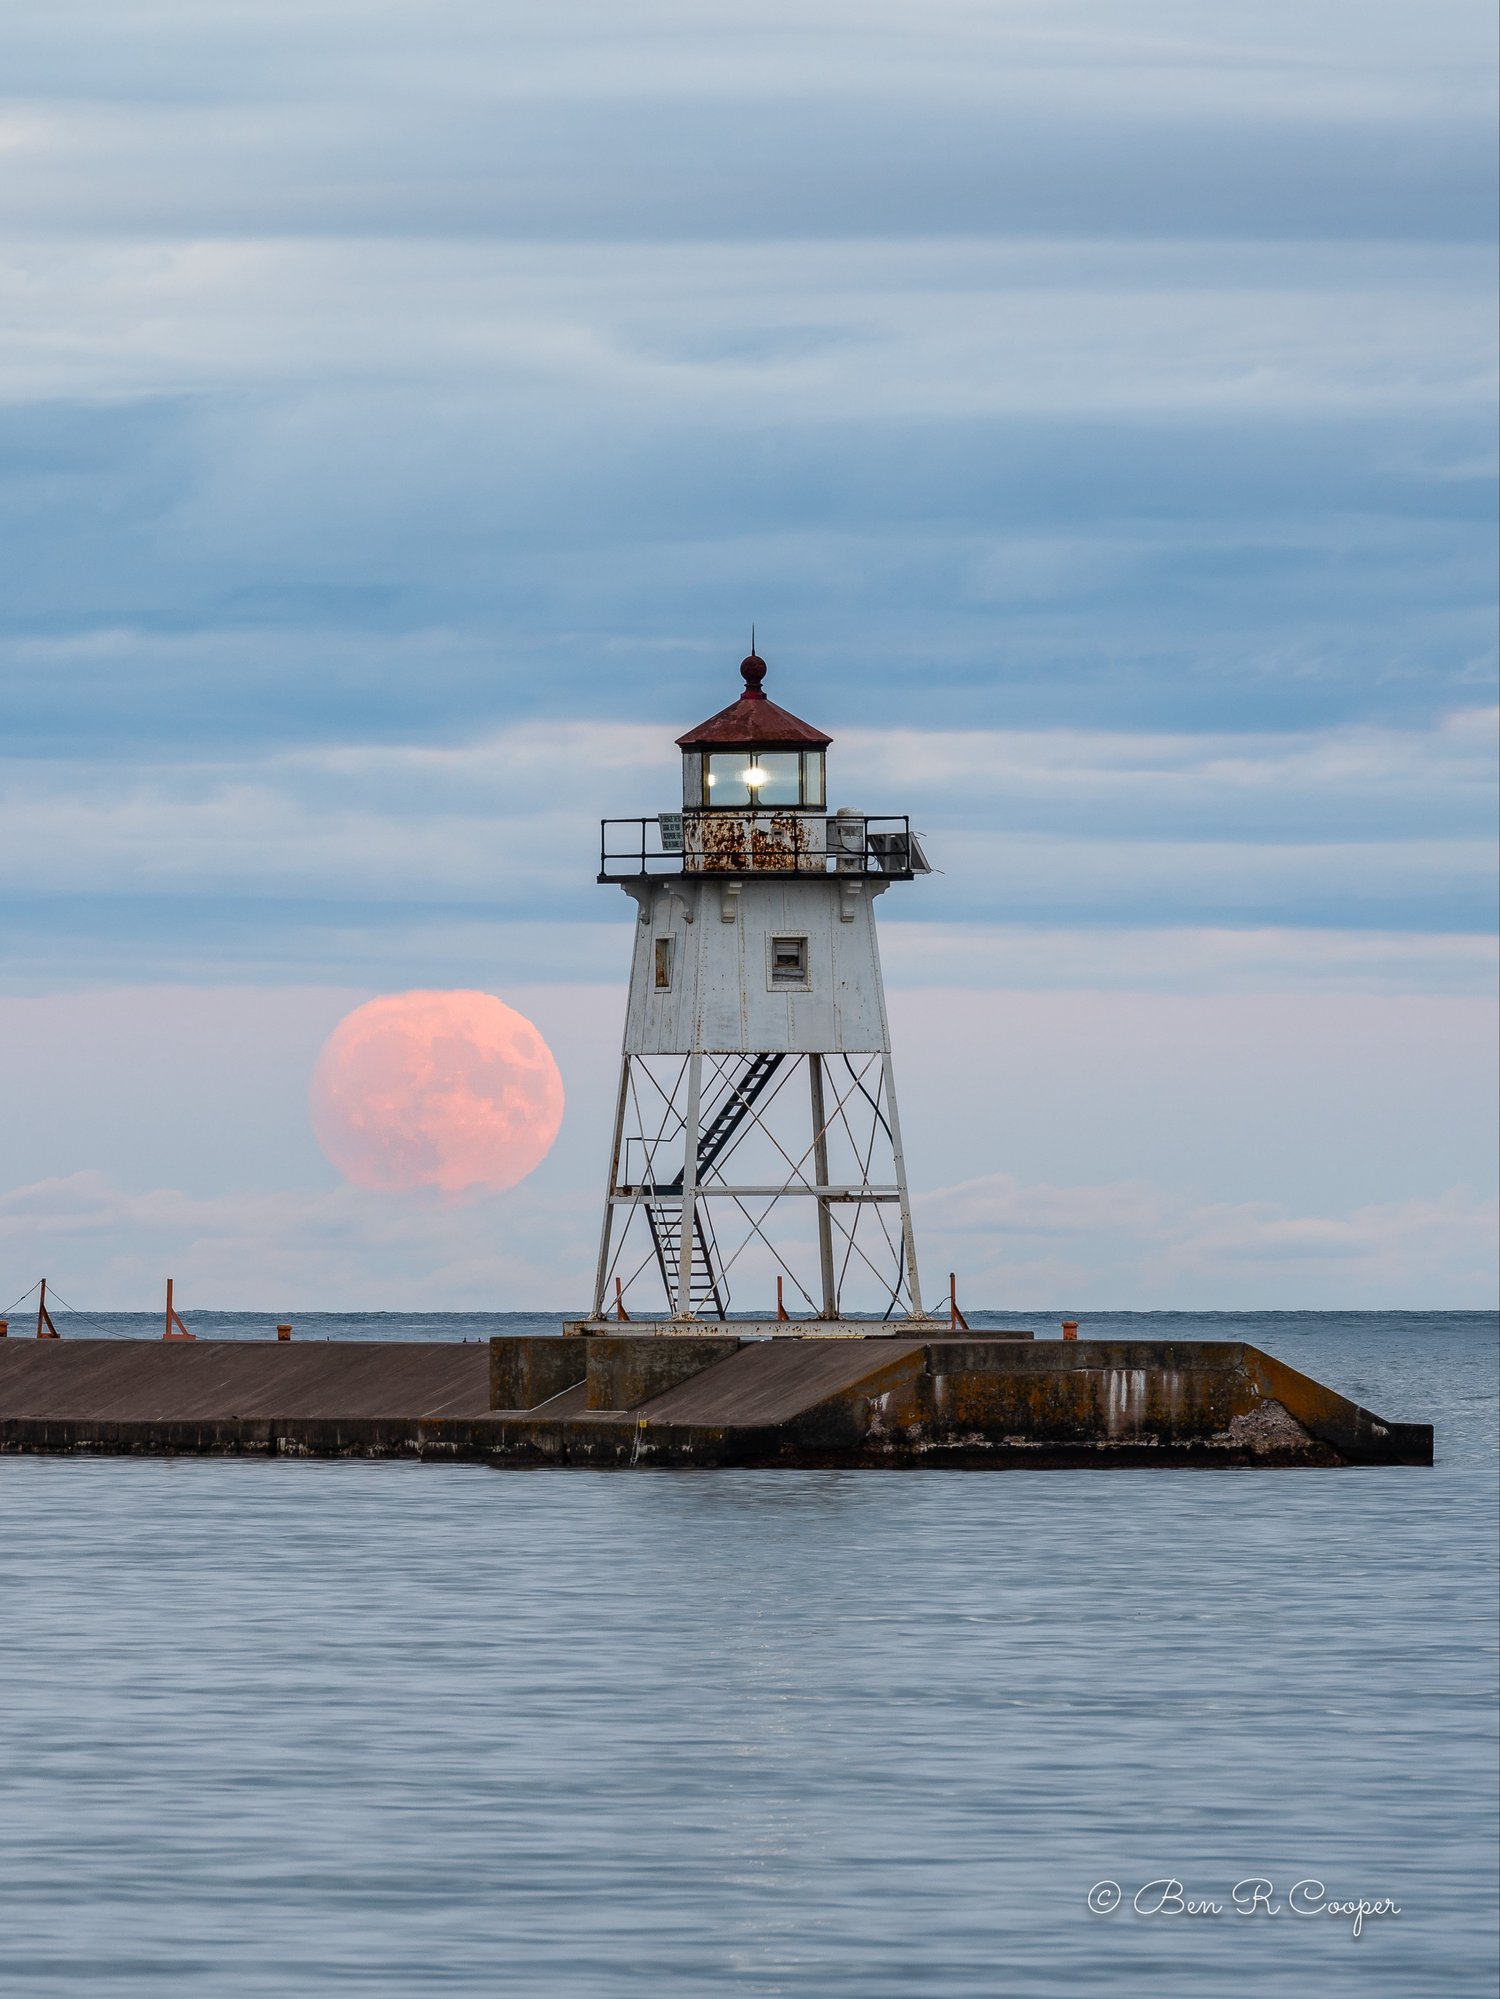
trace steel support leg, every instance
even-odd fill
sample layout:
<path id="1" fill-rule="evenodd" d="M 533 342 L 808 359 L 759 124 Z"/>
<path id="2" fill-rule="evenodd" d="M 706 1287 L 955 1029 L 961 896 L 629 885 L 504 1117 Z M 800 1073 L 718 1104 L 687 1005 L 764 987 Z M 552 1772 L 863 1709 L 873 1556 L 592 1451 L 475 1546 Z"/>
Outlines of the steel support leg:
<path id="1" fill-rule="evenodd" d="M 887 1118 L 891 1136 L 896 1182 L 898 1188 L 905 1259 L 909 1313 L 914 1318 L 925 1317 L 918 1272 L 915 1243 L 891 1057 L 888 1051 L 881 1056 Z"/>
<path id="2" fill-rule="evenodd" d="M 675 1317 L 686 1317 L 692 1314 L 692 1265 L 696 1223 L 699 1134 L 699 1103 L 703 1054 L 696 1050 L 689 1056 L 684 1129 L 684 1159 L 677 1295 Z"/>
<path id="3" fill-rule="evenodd" d="M 614 1123 L 608 1180 L 597 1263 L 592 1316 L 597 1320 L 604 1315 L 614 1212 L 612 1197 L 619 1188 L 623 1128 L 628 1099 L 630 1056 L 622 1053 L 620 1082 Z"/>
<path id="4" fill-rule="evenodd" d="M 809 1068 L 814 1160 L 816 1184 L 825 1187 L 830 1184 L 829 1156 L 824 1095 L 823 1057 L 816 1052 L 807 1057 Z M 820 1275 L 822 1298 L 821 1310 L 824 1318 L 833 1320 L 839 1316 L 835 1268 L 832 1222 L 826 1199 L 820 1196 L 816 1201 Z"/>

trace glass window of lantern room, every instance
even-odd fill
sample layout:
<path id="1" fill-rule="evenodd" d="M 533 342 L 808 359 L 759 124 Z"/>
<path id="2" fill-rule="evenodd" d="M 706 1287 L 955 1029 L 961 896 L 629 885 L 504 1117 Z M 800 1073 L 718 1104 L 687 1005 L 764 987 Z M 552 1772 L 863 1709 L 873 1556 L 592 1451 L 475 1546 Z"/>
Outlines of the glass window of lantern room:
<path id="1" fill-rule="evenodd" d="M 818 757 L 818 797 L 807 796 L 808 758 L 798 751 L 736 751 L 710 753 L 705 759 L 705 804 L 715 807 L 783 807 L 821 803 L 821 757 Z"/>

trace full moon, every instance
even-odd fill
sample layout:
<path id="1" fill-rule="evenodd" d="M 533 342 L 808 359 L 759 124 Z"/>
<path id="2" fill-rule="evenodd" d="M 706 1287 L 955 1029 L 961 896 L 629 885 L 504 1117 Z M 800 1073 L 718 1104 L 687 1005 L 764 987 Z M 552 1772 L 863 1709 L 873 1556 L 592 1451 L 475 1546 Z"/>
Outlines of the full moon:
<path id="1" fill-rule="evenodd" d="M 462 991 L 412 991 L 372 999 L 342 1019 L 320 1052 L 309 1087 L 312 1128 L 320 1147 L 345 1179 L 360 1187 L 395 1193 L 431 1187 L 450 1194 L 511 1188 L 533 1171 L 549 1153 L 561 1123 L 564 1099 L 561 1077 L 548 1045 L 531 1021 L 489 993 Z"/>

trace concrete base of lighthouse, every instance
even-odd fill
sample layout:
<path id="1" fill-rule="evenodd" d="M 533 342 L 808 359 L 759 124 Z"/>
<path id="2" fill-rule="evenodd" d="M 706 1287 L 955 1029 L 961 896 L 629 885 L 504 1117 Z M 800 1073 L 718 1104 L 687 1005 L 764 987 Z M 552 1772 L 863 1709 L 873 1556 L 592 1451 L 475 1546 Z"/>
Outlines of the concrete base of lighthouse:
<path id="1" fill-rule="evenodd" d="M 917 1330 L 908 1323 L 802 1338 L 777 1321 L 762 1338 L 742 1336 L 756 1321 L 705 1322 L 696 1331 L 665 1339 L 618 1321 L 585 1338 L 503 1335 L 491 1341 L 490 1400 L 496 1462 L 640 1466 L 1060 1466 L 1089 1464 L 1310 1465 L 1432 1462 L 1432 1432 L 1427 1426 L 1387 1423 L 1253 1347 L 1238 1342 L 1034 1341 L 1030 1334 Z"/>

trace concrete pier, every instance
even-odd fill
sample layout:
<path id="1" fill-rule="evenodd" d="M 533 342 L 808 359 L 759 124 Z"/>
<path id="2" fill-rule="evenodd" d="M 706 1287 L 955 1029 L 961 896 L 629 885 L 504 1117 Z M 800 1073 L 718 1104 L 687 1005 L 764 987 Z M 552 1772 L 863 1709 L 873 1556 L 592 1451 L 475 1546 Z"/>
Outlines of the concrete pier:
<path id="1" fill-rule="evenodd" d="M 1326 1466 L 1432 1463 L 1432 1427 L 1384 1420 L 1252 1346 L 1240 1342 L 1036 1341 L 1018 1334 L 742 1338 L 734 1325 L 665 1339 L 623 1330 L 578 1337 L 502 1336 L 483 1344 L 100 1340 L 9 1342 L 0 1347 L 0 1452 L 396 1457 L 506 1465 L 1042 1468 L 1072 1466 Z"/>

